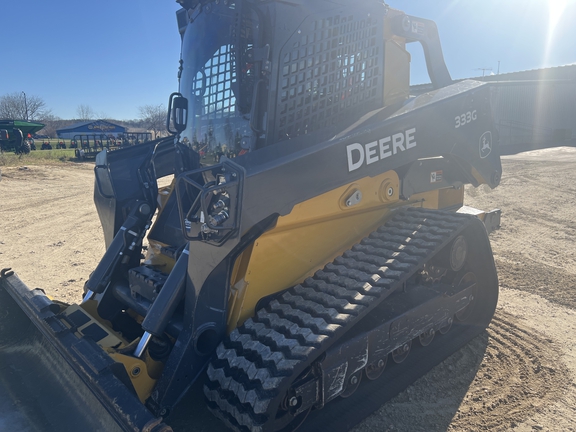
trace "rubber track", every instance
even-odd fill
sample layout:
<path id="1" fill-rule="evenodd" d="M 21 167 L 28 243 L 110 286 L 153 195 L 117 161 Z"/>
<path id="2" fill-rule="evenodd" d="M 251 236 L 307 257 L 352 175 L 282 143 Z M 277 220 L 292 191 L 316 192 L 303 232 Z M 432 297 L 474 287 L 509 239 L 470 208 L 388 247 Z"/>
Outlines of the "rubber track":
<path id="1" fill-rule="evenodd" d="M 267 305 L 230 334 L 218 347 L 216 353 L 207 370 L 208 378 L 204 390 L 210 410 L 235 431 L 269 432 L 275 429 L 271 418 L 294 379 L 350 328 L 391 293 L 402 286 L 403 282 L 420 269 L 425 262 L 451 240 L 466 226 L 472 216 L 414 208 L 408 208 L 398 212 L 385 224 L 302 283 L 288 290 Z"/>

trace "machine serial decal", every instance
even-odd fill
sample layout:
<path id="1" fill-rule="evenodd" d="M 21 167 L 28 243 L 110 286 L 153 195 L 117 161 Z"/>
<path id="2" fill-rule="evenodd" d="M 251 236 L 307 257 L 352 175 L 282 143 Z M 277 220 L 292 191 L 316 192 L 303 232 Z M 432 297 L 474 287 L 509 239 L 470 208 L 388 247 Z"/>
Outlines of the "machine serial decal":
<path id="1" fill-rule="evenodd" d="M 477 110 L 475 110 L 471 112 L 469 111 L 465 113 L 455 117 L 455 128 L 457 129 L 477 120 Z"/>
<path id="2" fill-rule="evenodd" d="M 389 157 L 396 154 L 416 147 L 417 143 L 415 139 L 416 128 L 413 128 L 363 145 L 359 143 L 350 144 L 346 147 L 347 151 L 348 169 L 351 172 L 360 168 L 365 165 L 369 165 Z"/>
<path id="3" fill-rule="evenodd" d="M 490 155 L 492 148 L 492 135 L 490 131 L 486 131 L 480 138 L 479 144 L 480 158 L 484 159 Z"/>

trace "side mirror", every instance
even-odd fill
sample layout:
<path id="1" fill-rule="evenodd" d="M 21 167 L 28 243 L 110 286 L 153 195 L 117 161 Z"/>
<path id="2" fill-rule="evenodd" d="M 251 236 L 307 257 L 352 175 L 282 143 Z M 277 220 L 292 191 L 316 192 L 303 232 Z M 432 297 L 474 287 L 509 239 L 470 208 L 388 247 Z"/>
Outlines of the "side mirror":
<path id="1" fill-rule="evenodd" d="M 176 92 L 171 94 L 169 99 L 167 121 L 167 129 L 170 134 L 177 134 L 182 132 L 187 128 L 188 112 L 188 100 L 179 93 Z M 175 130 L 171 129 L 173 125 Z"/>
<path id="2" fill-rule="evenodd" d="M 7 130 L 5 129 L 0 129 L 0 140 L 7 141 L 5 140 L 9 140 L 9 135 Z"/>
<path id="3" fill-rule="evenodd" d="M 115 197 L 114 189 L 112 183 L 108 167 L 107 158 L 107 153 L 103 151 L 97 154 L 94 168 L 95 174 L 96 183 L 99 193 L 105 198 L 110 199 Z"/>

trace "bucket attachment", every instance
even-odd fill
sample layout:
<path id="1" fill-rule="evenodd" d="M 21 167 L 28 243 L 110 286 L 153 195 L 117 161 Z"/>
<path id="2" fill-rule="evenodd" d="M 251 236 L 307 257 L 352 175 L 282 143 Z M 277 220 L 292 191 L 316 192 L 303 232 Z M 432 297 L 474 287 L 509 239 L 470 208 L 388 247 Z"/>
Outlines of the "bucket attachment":
<path id="1" fill-rule="evenodd" d="M 113 432 L 124 431 L 168 432 L 172 430 L 145 408 L 131 389 L 126 371 L 122 365 L 115 362 L 91 339 L 77 336 L 57 318 L 62 308 L 54 303 L 39 289 L 30 290 L 10 269 L 4 269 L 0 274 L 0 430 L 67 431 L 72 430 Z"/>

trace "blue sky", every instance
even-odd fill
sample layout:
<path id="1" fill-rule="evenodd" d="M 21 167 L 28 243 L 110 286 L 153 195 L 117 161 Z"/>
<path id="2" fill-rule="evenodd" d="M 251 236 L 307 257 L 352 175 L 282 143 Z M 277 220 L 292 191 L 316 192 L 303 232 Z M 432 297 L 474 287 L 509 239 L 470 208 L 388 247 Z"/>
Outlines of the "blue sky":
<path id="1" fill-rule="evenodd" d="M 438 26 L 446 62 L 453 78 L 462 78 L 483 75 L 479 68 L 492 68 L 495 74 L 498 69 L 498 61 L 500 61 L 500 73 L 503 73 L 576 63 L 576 0 L 412 0 L 408 1 L 396 0 L 389 0 L 389 4 L 410 14 L 434 20 Z M 413 54 L 412 79 L 417 83 L 424 82 L 428 78 L 420 72 L 426 70 L 420 48 Z"/>
<path id="2" fill-rule="evenodd" d="M 41 97 L 54 114 L 62 118 L 74 118 L 79 104 L 89 105 L 96 113 L 120 120 L 137 118 L 140 105 L 166 103 L 170 93 L 176 90 L 180 44 L 175 15 L 179 5 L 170 0 L 159 0 L 78 2 L 70 0 L 3 1 L 0 28 L 0 95 L 21 91 Z M 388 0 L 389 4 L 410 14 L 434 20 L 438 25 L 446 62 L 453 77 L 460 78 L 483 75 L 477 68 L 492 68 L 495 74 L 500 60 L 500 73 L 576 63 L 576 0 Z M 413 48 L 412 83 L 428 82 L 426 69 L 419 49 Z"/>

